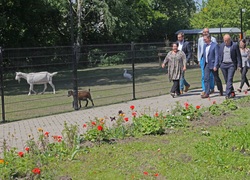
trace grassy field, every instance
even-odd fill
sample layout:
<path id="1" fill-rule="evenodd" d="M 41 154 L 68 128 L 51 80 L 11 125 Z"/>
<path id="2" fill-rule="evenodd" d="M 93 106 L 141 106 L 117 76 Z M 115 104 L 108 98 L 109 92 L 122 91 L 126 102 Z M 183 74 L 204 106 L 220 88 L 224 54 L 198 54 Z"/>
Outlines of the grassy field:
<path id="1" fill-rule="evenodd" d="M 74 179 L 78 179 L 95 180 L 100 179 L 104 180 L 115 179 L 119 180 L 128 179 L 183 179 L 187 180 L 200 179 L 218 180 L 225 179 L 235 180 L 244 179 L 250 179 L 250 151 L 249 147 L 250 141 L 249 137 L 250 133 L 250 115 L 249 108 L 250 102 L 248 97 L 248 101 L 240 100 L 240 108 L 233 112 L 227 112 L 220 116 L 208 116 L 204 117 L 200 120 L 191 122 L 188 127 L 170 130 L 167 134 L 160 136 L 146 136 L 139 138 L 129 138 L 114 144 L 104 144 L 90 148 L 88 153 L 79 154 L 74 161 L 63 162 L 56 165 L 51 164 L 51 169 L 54 169 L 55 177 L 68 176 Z"/>
<path id="2" fill-rule="evenodd" d="M 131 100 L 134 98 L 138 99 L 143 98 L 157 96 L 169 93 L 172 83 L 168 81 L 168 77 L 166 74 L 166 70 L 161 68 L 158 63 L 147 63 L 143 64 L 135 64 L 135 97 L 133 97 L 133 83 L 123 78 L 123 70 L 124 68 L 128 69 L 129 73 L 132 73 L 132 68 L 127 65 L 120 65 L 108 67 L 100 67 L 84 69 L 78 69 L 78 85 L 79 89 L 91 90 L 91 93 L 94 100 L 95 106 L 102 106 Z M 73 111 L 72 104 L 72 97 L 67 97 L 67 91 L 73 87 L 72 80 L 72 71 L 59 71 L 57 75 L 52 78 L 56 88 L 56 95 L 52 94 L 52 89 L 48 84 L 48 89 L 44 95 L 39 94 L 35 95 L 27 96 L 29 87 L 25 80 L 22 79 L 20 84 L 14 80 L 13 74 L 8 76 L 5 81 L 5 117 L 6 121 L 11 121 L 27 119 L 42 116 Z M 200 83 L 201 73 L 197 65 L 192 67 L 188 67 L 186 74 L 186 80 L 191 84 L 191 88 L 200 88 Z M 42 84 L 34 87 L 36 91 L 41 92 L 43 88 Z M 235 81 L 240 81 L 239 73 L 236 73 Z M 88 108 L 93 108 L 90 103 Z M 83 101 L 82 105 L 85 105 Z M 84 106 L 83 108 L 80 110 L 84 110 Z"/>

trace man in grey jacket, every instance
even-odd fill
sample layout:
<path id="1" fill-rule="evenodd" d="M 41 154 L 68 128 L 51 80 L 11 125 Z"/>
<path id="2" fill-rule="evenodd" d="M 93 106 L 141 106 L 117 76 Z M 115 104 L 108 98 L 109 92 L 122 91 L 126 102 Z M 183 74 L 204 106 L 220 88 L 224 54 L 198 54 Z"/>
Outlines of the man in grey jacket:
<path id="1" fill-rule="evenodd" d="M 235 96 L 235 94 L 233 84 L 233 79 L 235 72 L 237 69 L 238 68 L 240 70 L 242 66 L 242 59 L 240 51 L 239 46 L 238 44 L 233 42 L 229 34 L 225 34 L 223 38 L 224 43 L 220 44 L 219 55 L 219 62 L 221 70 L 225 80 L 226 86 L 226 98 L 234 98 Z"/>

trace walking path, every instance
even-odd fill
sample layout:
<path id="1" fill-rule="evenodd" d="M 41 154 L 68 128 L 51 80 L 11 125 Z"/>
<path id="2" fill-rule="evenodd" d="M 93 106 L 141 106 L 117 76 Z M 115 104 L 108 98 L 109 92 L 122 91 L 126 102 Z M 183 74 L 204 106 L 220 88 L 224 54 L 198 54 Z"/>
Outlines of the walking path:
<path id="1" fill-rule="evenodd" d="M 19 150 L 23 150 L 25 146 L 26 141 L 30 138 L 34 137 L 36 140 L 38 137 L 38 128 L 42 128 L 44 131 L 48 131 L 50 134 L 50 136 L 56 135 L 60 135 L 64 127 L 64 122 L 67 122 L 67 124 L 75 124 L 79 125 L 80 133 L 84 132 L 83 124 L 92 120 L 96 118 L 104 118 L 109 119 L 110 117 L 117 116 L 120 109 L 127 115 L 131 114 L 130 105 L 134 105 L 135 109 L 138 113 L 153 114 L 156 112 L 166 112 L 175 106 L 177 101 L 184 106 L 184 103 L 187 102 L 195 106 L 197 105 L 201 105 L 201 107 L 208 106 L 212 105 L 213 101 L 216 101 L 216 103 L 220 103 L 225 100 L 225 96 L 219 96 L 218 92 L 213 93 L 215 94 L 210 95 L 210 99 L 201 99 L 200 94 L 202 89 L 193 89 L 179 97 L 173 98 L 169 95 L 164 95 L 155 97 L 136 100 L 131 101 L 122 103 L 99 107 L 95 107 L 72 112 L 30 119 L 8 123 L 0 124 L 0 155 L 1 157 L 4 141 L 4 139 L 9 147 L 15 147 Z M 248 95 L 243 92 L 241 93 L 236 93 L 236 98 L 242 97 Z M 239 83 L 235 83 L 234 86 L 235 88 L 239 87 Z"/>

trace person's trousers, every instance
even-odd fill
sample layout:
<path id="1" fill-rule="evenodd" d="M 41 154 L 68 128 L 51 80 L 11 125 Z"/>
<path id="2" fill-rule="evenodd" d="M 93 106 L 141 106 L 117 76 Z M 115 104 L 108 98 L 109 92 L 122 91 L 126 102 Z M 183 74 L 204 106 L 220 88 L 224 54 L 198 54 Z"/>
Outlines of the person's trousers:
<path id="1" fill-rule="evenodd" d="M 233 63 L 222 63 L 220 67 L 225 80 L 226 86 L 226 96 L 230 97 L 228 96 L 230 96 L 232 92 L 234 92 L 233 82 L 233 78 L 235 73 L 235 67 Z"/>
<path id="2" fill-rule="evenodd" d="M 180 79 L 180 90 L 184 91 L 183 90 L 184 88 L 184 84 L 186 86 L 189 86 L 188 82 L 185 80 L 185 70 L 184 72 L 183 70 L 182 75 Z"/>
<path id="3" fill-rule="evenodd" d="M 173 80 L 173 85 L 171 89 L 171 93 L 173 93 L 180 94 L 180 90 L 179 86 L 180 80 Z"/>
<path id="4" fill-rule="evenodd" d="M 246 75 L 248 71 L 248 66 L 244 66 L 241 70 L 241 81 L 240 88 L 241 90 L 244 84 L 245 82 L 247 86 L 250 87 L 248 80 L 246 76 Z"/>
<path id="5" fill-rule="evenodd" d="M 222 95 L 223 93 L 223 88 L 221 80 L 219 76 L 218 70 L 216 71 L 212 70 L 214 69 L 209 69 L 209 65 L 206 63 L 205 62 L 204 75 L 204 80 L 205 88 L 205 92 L 208 96 L 210 93 L 210 83 L 211 79 L 210 78 L 210 74 L 212 73 L 218 89 Z"/>
<path id="6" fill-rule="evenodd" d="M 201 79 L 202 91 L 205 92 L 205 86 L 204 75 L 205 77 L 204 69 L 205 65 L 203 56 L 200 60 L 201 75 Z M 215 87 L 214 82 L 214 77 L 212 71 L 210 74 L 210 90 L 214 90 L 214 85 Z"/>

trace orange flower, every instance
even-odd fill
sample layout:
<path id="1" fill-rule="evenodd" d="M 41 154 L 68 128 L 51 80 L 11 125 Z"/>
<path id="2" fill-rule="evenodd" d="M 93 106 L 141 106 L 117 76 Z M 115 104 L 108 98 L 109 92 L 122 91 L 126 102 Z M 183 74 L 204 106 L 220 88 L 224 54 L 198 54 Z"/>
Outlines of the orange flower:
<path id="1" fill-rule="evenodd" d="M 43 132 L 43 129 L 42 128 L 38 128 L 39 133 L 40 132 Z"/>
<path id="2" fill-rule="evenodd" d="M 136 112 L 132 112 L 132 116 L 135 117 L 136 116 Z"/>
<path id="3" fill-rule="evenodd" d="M 87 124 L 83 124 L 84 129 L 86 126 L 87 128 Z"/>
<path id="4" fill-rule="evenodd" d="M 143 172 L 144 175 L 148 175 L 148 172 L 144 171 L 146 172 Z"/>
<path id="5" fill-rule="evenodd" d="M 96 124 L 96 122 L 91 122 L 91 123 L 94 127 Z"/>
<path id="6" fill-rule="evenodd" d="M 41 172 L 42 171 L 38 168 L 35 168 L 31 171 L 35 174 L 40 174 Z"/>
<path id="7" fill-rule="evenodd" d="M 0 159 L 0 164 L 4 164 L 4 159 Z"/>
<path id="8" fill-rule="evenodd" d="M 22 152 L 18 152 L 18 155 L 21 157 L 25 156 L 24 155 L 24 153 Z"/>
<path id="9" fill-rule="evenodd" d="M 160 116 L 159 115 L 157 111 L 154 115 L 156 117 Z"/>
<path id="10" fill-rule="evenodd" d="M 200 109 L 201 106 L 197 105 L 196 108 L 196 109 Z"/>
<path id="11" fill-rule="evenodd" d="M 101 131 L 103 130 L 103 127 L 99 125 L 97 128 L 100 132 Z"/>
<path id="12" fill-rule="evenodd" d="M 124 119 L 126 122 L 130 119 L 128 117 L 124 117 Z"/>
<path id="13" fill-rule="evenodd" d="M 25 147 L 25 149 L 28 153 L 30 149 L 29 147 Z"/>
<path id="14" fill-rule="evenodd" d="M 158 177 L 160 175 L 157 173 L 155 173 L 154 176 Z"/>
<path id="15" fill-rule="evenodd" d="M 135 106 L 133 105 L 131 105 L 130 108 L 132 110 L 134 110 Z"/>

